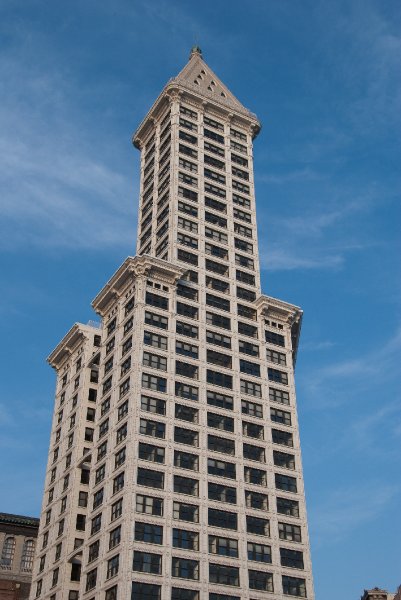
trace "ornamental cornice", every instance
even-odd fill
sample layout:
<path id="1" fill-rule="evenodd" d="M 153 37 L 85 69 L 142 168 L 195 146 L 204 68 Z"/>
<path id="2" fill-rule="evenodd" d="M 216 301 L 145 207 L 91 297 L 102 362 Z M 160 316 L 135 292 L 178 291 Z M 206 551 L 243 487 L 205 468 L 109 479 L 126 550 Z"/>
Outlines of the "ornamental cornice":
<path id="1" fill-rule="evenodd" d="M 174 284 L 188 270 L 158 258 L 147 255 L 142 256 L 128 257 L 95 298 L 92 303 L 94 310 L 103 317 L 108 311 L 111 303 L 125 293 L 127 286 L 132 284 L 133 281 L 146 277 L 153 277 L 167 284 Z"/>
<path id="2" fill-rule="evenodd" d="M 95 332 L 99 333 L 98 329 L 89 325 L 85 325 L 80 323 L 75 323 L 49 356 L 48 356 L 47 361 L 51 366 L 57 370 L 59 370 L 77 348 L 77 346 L 83 342 L 91 334 Z"/>

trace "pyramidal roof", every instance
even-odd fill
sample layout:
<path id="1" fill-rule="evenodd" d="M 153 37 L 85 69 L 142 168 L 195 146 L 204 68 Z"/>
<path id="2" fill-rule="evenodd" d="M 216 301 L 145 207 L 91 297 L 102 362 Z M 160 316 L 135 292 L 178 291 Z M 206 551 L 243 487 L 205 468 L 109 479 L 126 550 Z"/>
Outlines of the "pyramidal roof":
<path id="1" fill-rule="evenodd" d="M 205 99 L 209 99 L 229 109 L 234 110 L 247 115 L 251 115 L 255 118 L 230 91 L 203 60 L 202 52 L 198 46 L 194 46 L 191 50 L 189 61 L 177 76 L 168 83 L 174 83 L 189 90 L 205 97 Z"/>

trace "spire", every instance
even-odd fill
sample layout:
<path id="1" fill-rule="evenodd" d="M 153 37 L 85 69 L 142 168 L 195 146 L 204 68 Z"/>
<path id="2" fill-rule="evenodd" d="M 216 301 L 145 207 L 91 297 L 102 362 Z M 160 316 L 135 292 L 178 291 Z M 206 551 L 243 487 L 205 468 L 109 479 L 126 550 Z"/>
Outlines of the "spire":
<path id="1" fill-rule="evenodd" d="M 201 58 L 203 58 L 201 48 L 197 45 L 193 45 L 195 46 L 192 46 L 189 58 L 190 59 L 196 56 L 198 56 Z"/>

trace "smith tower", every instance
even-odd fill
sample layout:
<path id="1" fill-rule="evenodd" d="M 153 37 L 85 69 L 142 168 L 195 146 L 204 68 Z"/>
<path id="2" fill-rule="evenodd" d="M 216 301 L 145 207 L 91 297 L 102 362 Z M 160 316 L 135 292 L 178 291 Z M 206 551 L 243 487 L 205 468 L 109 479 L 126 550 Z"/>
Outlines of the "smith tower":
<path id="1" fill-rule="evenodd" d="M 199 48 L 192 49 L 189 62 L 177 77 L 169 81 L 132 138 L 141 153 L 141 181 L 137 255 L 128 258 L 91 303 L 101 318 L 101 329 L 76 324 L 49 358 L 58 375 L 55 410 L 32 599 L 64 600 L 281 600 L 289 597 L 314 598 L 295 397 L 294 371 L 302 314 L 298 306 L 261 294 L 256 222 L 252 146 L 261 124 L 232 94 L 204 62 Z"/>

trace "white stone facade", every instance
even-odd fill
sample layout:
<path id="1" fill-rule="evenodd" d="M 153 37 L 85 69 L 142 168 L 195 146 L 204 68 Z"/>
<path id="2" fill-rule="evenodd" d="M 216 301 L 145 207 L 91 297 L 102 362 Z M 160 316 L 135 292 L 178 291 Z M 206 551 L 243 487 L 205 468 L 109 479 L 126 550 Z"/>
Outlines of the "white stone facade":
<path id="1" fill-rule="evenodd" d="M 86 465 L 90 472 L 86 529 L 82 547 L 74 551 L 76 503 L 82 484 L 78 484 L 81 463 L 74 463 L 75 478 L 68 494 L 71 515 L 65 536 L 69 550 L 55 564 L 53 555 L 40 574 L 36 568 L 32 599 L 152 600 L 281 600 L 289 597 L 314 598 L 295 396 L 294 369 L 302 312 L 298 307 L 261 294 L 253 175 L 252 142 L 261 127 L 256 117 L 241 105 L 204 62 L 198 49 L 194 49 L 186 67 L 163 91 L 134 136 L 134 143 L 141 151 L 141 193 L 137 256 L 126 260 L 94 300 L 93 307 L 102 319 L 99 377 L 93 445 L 84 444 L 87 403 L 80 407 L 81 430 L 77 430 L 76 453 L 79 458 L 87 446 Z M 59 372 L 59 388 L 67 368 L 72 370 L 75 357 L 54 358 L 50 360 Z M 75 344 L 85 352 L 85 371 L 90 374 L 93 330 L 84 343 Z M 70 582 L 71 560 L 83 563 L 79 583 Z M 38 548 L 40 561 L 47 503 L 45 496 Z M 58 515 L 49 523 L 55 545 Z M 66 345 L 64 340 L 55 352 L 57 356 Z M 54 586 L 54 569 L 59 568 L 58 579 Z M 62 439 L 65 444 L 68 433 L 63 428 Z"/>

